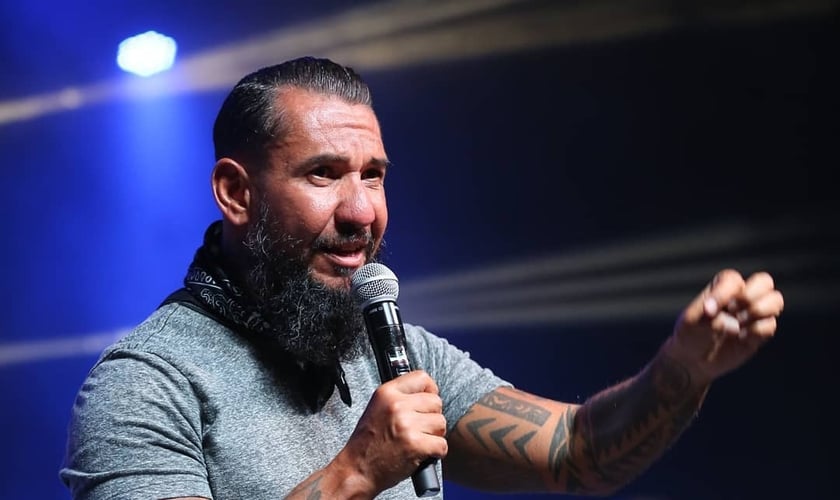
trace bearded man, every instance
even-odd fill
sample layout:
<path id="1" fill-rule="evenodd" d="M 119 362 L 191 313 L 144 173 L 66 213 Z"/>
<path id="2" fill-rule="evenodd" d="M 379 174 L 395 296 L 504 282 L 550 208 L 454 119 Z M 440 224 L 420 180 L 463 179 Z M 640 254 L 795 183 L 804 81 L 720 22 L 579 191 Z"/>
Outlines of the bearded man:
<path id="1" fill-rule="evenodd" d="M 414 498 L 410 476 L 426 461 L 439 459 L 438 478 L 494 492 L 523 491 L 605 495 L 618 490 L 647 468 L 692 421 L 711 382 L 747 361 L 774 332 L 784 301 L 766 272 L 744 278 L 733 270 L 723 270 L 684 310 L 654 358 L 635 376 L 578 404 L 547 400 L 518 390 L 469 358 L 467 354 L 419 326 L 405 325 L 409 359 L 420 369 L 382 384 L 359 310 L 349 292 L 351 273 L 374 259 L 382 243 L 388 219 L 384 183 L 389 164 L 368 88 L 353 70 L 328 60 L 304 57 L 261 69 L 238 81 L 222 106 L 213 129 L 216 158 L 211 187 L 222 218 L 210 225 L 184 280 L 184 288 L 174 293 L 135 330 L 103 352 L 78 393 L 70 426 L 67 459 L 60 476 L 76 499 L 139 498 Z"/>

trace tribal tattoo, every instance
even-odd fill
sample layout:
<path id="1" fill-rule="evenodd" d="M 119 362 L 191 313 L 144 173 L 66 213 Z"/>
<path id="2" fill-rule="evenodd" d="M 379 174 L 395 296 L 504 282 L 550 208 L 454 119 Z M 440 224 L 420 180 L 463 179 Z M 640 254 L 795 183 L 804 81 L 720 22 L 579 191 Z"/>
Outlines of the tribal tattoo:
<path id="1" fill-rule="evenodd" d="M 578 410 L 573 419 L 561 418 L 553 435 L 549 456 L 549 465 L 554 481 L 570 492 L 585 492 L 594 489 L 615 489 L 625 484 L 644 470 L 668 448 L 693 419 L 704 393 L 690 390 L 690 377 L 685 369 L 668 358 L 659 357 L 637 377 L 597 394 Z"/>
<path id="2" fill-rule="evenodd" d="M 306 500 L 320 500 L 322 496 L 319 485 L 323 477 L 319 477 L 309 486 L 307 494 Z"/>
<path id="3" fill-rule="evenodd" d="M 485 458 L 499 463 L 502 470 L 507 467 L 537 471 L 542 470 L 549 489 L 572 493 L 602 493 L 616 490 L 641 473 L 666 450 L 692 421 L 705 394 L 705 388 L 692 387 L 690 376 L 682 366 L 663 355 L 658 357 L 637 376 L 595 395 L 582 405 L 566 405 L 525 394 L 518 397 L 515 389 L 496 390 L 482 397 L 477 403 L 475 412 L 466 413 L 451 436 L 473 441 L 490 454 Z M 556 422 L 553 432 L 545 426 L 549 421 Z"/>
<path id="4" fill-rule="evenodd" d="M 539 426 L 542 426 L 550 416 L 550 412 L 544 408 L 531 403 L 496 392 L 491 392 L 482 397 L 477 403 L 481 405 L 521 419 L 526 420 Z"/>
<path id="5" fill-rule="evenodd" d="M 487 394 L 480 399 L 477 404 L 524 421 L 522 426 L 508 421 L 498 426 L 496 418 L 484 418 L 472 420 L 464 419 L 466 429 L 483 448 L 490 451 L 492 447 L 500 451 L 505 455 L 511 458 L 518 456 L 528 464 L 532 464 L 532 459 L 529 455 L 526 446 L 537 433 L 533 426 L 542 427 L 550 417 L 550 411 L 536 404 L 495 391 Z"/>

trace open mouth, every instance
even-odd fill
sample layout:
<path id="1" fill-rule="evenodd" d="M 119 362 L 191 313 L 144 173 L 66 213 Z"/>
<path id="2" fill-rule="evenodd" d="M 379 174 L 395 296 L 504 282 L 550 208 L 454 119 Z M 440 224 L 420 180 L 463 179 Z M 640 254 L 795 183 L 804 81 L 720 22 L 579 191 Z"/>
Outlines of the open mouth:
<path id="1" fill-rule="evenodd" d="M 367 256 L 367 245 L 365 241 L 359 242 L 346 243 L 341 245 L 331 246 L 320 249 L 323 254 L 334 265 L 346 268 L 357 268 L 361 266 L 366 262 Z"/>
<path id="2" fill-rule="evenodd" d="M 366 258 L 364 249 L 355 251 L 333 250 L 326 250 L 325 254 L 329 260 L 339 266 L 352 268 L 359 267 L 365 263 Z"/>
<path id="3" fill-rule="evenodd" d="M 357 269 L 366 263 L 372 248 L 372 237 L 368 234 L 338 236 L 323 238 L 316 240 L 314 247 L 316 251 L 329 265 L 335 269 L 342 269 L 342 271 Z"/>

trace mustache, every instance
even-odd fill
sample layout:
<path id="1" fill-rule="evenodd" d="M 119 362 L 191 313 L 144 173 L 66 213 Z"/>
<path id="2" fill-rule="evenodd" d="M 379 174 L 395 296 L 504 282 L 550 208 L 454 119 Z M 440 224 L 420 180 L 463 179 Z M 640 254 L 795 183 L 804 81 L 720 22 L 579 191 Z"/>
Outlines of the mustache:
<path id="1" fill-rule="evenodd" d="M 340 247 L 364 247 L 366 257 L 369 259 L 374 255 L 376 243 L 372 235 L 369 231 L 361 230 L 355 233 L 349 234 L 323 235 L 316 238 L 311 245 L 311 249 L 315 251 L 328 251 Z"/>

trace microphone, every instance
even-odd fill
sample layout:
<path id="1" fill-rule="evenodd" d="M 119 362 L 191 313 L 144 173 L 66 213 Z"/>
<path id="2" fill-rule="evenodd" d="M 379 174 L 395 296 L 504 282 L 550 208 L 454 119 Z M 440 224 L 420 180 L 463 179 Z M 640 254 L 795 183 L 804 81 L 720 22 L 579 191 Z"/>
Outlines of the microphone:
<path id="1" fill-rule="evenodd" d="M 362 312 L 370 342 L 374 352 L 381 381 L 384 383 L 413 370 L 407 355 L 405 333 L 402 320 L 396 302 L 399 292 L 397 276 L 387 267 L 378 263 L 368 263 L 356 270 L 351 278 L 351 291 Z M 431 458 L 424 461 L 412 476 L 415 493 L 419 497 L 433 496 L 441 491 L 435 465 L 437 459 Z"/>

